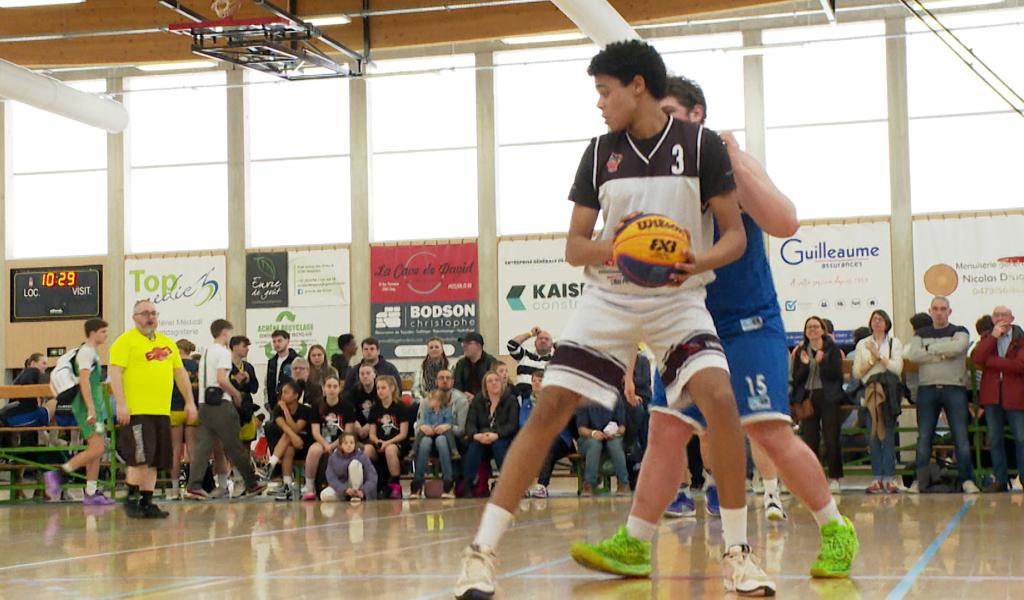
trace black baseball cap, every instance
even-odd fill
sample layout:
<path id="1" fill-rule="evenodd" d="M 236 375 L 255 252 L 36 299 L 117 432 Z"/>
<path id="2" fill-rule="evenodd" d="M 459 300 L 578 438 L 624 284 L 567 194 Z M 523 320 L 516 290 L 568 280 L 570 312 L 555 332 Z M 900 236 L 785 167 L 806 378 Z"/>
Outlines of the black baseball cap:
<path id="1" fill-rule="evenodd" d="M 484 342 L 482 335 L 476 332 L 470 332 L 459 338 L 459 342 L 463 343 L 470 342 L 476 342 L 483 346 Z"/>

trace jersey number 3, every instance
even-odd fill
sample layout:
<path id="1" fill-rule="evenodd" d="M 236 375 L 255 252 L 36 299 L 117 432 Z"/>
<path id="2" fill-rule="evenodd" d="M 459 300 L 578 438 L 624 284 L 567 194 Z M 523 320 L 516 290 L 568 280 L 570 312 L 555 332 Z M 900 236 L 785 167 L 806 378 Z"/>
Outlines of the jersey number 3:
<path id="1" fill-rule="evenodd" d="M 671 173 L 674 175 L 681 175 L 684 171 L 684 155 L 682 146 L 679 144 L 675 144 L 672 148 L 672 154 L 675 161 L 671 169 Z"/>

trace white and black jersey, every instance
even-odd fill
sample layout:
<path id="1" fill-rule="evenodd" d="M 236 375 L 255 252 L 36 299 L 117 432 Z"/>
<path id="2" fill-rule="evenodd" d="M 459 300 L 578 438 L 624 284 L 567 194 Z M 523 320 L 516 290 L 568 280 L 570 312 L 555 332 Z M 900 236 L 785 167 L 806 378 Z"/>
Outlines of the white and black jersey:
<path id="1" fill-rule="evenodd" d="M 666 127 L 652 138 L 633 140 L 627 131 L 613 132 L 592 140 L 581 161 L 569 198 L 574 203 L 601 210 L 605 225 L 599 239 L 613 239 L 615 226 L 627 215 L 633 212 L 656 213 L 669 217 L 690 233 L 693 252 L 698 255 L 713 245 L 713 224 L 708 206 L 709 199 L 735 189 L 732 168 L 724 143 L 716 133 L 701 126 L 669 117 Z M 676 293 L 677 287 L 645 288 L 627 282 L 616 266 L 586 266 L 585 282 L 613 292 L 646 295 Z M 683 288 L 703 286 L 713 280 L 713 273 L 688 279 Z"/>
<path id="2" fill-rule="evenodd" d="M 524 345 L 513 339 L 507 342 L 507 348 L 511 357 L 517 362 L 516 377 L 516 386 L 520 393 L 528 392 L 532 385 L 532 376 L 534 372 L 543 371 L 547 366 L 550 361 L 552 356 L 551 352 L 545 355 L 540 355 L 529 349 Z"/>

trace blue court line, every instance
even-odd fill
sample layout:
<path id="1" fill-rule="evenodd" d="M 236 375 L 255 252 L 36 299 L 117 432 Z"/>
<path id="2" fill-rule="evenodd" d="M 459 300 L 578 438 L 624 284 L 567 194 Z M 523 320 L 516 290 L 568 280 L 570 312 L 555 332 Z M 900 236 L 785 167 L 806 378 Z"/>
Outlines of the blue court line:
<path id="1" fill-rule="evenodd" d="M 910 590 L 915 581 L 920 575 L 961 520 L 969 509 L 974 505 L 974 500 L 970 500 L 965 503 L 947 525 L 931 543 L 911 569 L 907 573 L 900 582 L 887 596 L 885 600 L 902 600 Z"/>

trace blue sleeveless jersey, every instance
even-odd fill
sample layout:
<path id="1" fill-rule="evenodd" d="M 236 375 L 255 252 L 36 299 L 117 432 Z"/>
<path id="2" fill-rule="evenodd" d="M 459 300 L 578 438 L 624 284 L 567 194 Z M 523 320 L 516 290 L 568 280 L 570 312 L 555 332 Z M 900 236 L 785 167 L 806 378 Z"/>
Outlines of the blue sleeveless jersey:
<path id="1" fill-rule="evenodd" d="M 720 338 L 734 337 L 746 332 L 761 330 L 772 330 L 784 332 L 776 293 L 765 249 L 763 231 L 745 212 L 742 217 L 747 239 L 746 251 L 740 259 L 716 271 L 716 280 L 707 287 L 707 306 L 713 318 Z M 719 241 L 717 222 L 714 229 L 714 241 Z"/>

